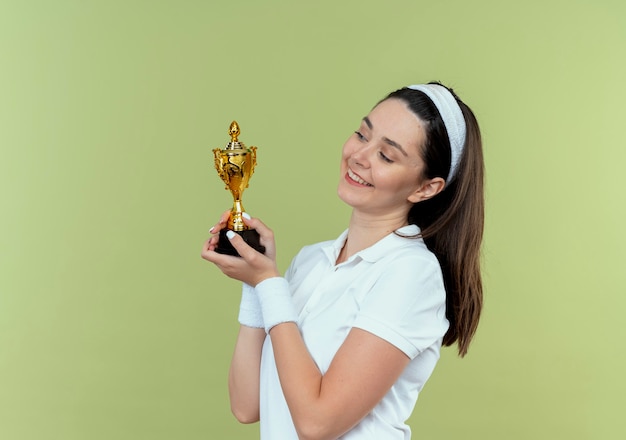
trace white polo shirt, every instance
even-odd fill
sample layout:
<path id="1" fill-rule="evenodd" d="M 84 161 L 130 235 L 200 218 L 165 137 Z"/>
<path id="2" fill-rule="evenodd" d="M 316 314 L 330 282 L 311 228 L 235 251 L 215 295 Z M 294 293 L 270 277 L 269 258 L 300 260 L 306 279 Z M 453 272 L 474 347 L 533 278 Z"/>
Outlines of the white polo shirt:
<path id="1" fill-rule="evenodd" d="M 411 360 L 402 375 L 372 411 L 340 439 L 376 440 L 410 439 L 410 428 L 405 423 L 413 409 L 419 393 L 432 372 L 439 357 L 442 340 L 449 324 L 445 316 L 446 298 L 441 270 L 437 258 L 427 248 L 422 239 L 400 237 L 393 233 L 339 265 L 334 264 L 347 237 L 347 230 L 336 240 L 304 247 L 294 259 L 285 276 L 299 317 L 297 323 L 309 352 L 323 375 L 327 371 L 335 354 L 353 327 L 361 328 L 382 338 L 402 350 Z M 279 381 L 270 338 L 263 345 L 260 375 L 260 422 L 261 440 L 298 439 Z M 410 225 L 396 231 L 403 235 L 415 235 L 420 232 L 418 226 Z"/>

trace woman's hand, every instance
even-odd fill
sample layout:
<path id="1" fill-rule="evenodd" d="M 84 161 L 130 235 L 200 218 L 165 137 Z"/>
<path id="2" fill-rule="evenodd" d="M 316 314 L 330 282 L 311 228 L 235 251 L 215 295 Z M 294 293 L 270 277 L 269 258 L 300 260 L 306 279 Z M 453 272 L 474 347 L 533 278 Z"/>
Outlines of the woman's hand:
<path id="1" fill-rule="evenodd" d="M 273 231 L 259 220 L 251 218 L 245 213 L 243 217 L 245 225 L 259 232 L 261 244 L 267 249 L 265 254 L 260 253 L 245 243 L 241 236 L 235 233 L 229 234 L 231 243 L 241 257 L 237 257 L 216 253 L 219 231 L 225 227 L 230 213 L 226 212 L 221 217 L 219 222 L 209 230 L 213 235 L 205 244 L 201 254 L 202 258 L 215 264 L 223 273 L 231 278 L 242 281 L 254 287 L 262 281 L 269 278 L 280 276 L 275 260 L 276 250 Z"/>

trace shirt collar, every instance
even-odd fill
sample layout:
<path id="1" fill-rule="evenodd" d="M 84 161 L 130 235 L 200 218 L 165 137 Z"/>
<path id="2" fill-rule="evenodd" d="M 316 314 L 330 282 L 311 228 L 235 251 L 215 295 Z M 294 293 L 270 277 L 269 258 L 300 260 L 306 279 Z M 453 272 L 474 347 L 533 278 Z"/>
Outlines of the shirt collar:
<path id="1" fill-rule="evenodd" d="M 397 248 L 399 245 L 407 243 L 407 239 L 411 242 L 417 242 L 423 245 L 423 238 L 412 238 L 420 234 L 420 229 L 417 225 L 411 224 L 400 228 L 384 237 L 373 245 L 357 253 L 344 263 L 347 263 L 357 258 L 370 262 L 374 262 L 384 257 L 391 251 Z M 335 241 L 331 242 L 322 249 L 332 265 L 334 266 L 340 252 L 344 245 L 348 234 L 347 228 Z"/>

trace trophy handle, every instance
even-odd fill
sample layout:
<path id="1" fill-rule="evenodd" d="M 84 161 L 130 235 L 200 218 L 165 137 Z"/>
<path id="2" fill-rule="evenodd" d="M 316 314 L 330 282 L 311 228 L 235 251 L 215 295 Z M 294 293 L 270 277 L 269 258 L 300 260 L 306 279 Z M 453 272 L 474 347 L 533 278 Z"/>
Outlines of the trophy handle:
<path id="1" fill-rule="evenodd" d="M 249 153 L 251 162 L 250 171 L 250 178 L 253 174 L 256 166 L 257 161 L 256 160 L 256 152 L 257 148 L 256 146 L 252 146 L 250 147 L 249 148 Z M 248 184 L 245 186 L 248 187 Z M 249 178 L 248 181 L 249 183 Z"/>
<path id="2" fill-rule="evenodd" d="M 215 167 L 221 180 L 225 183 L 225 189 L 229 190 L 229 179 L 228 174 L 224 170 L 223 166 L 224 164 L 223 160 L 223 156 L 220 149 L 214 149 L 214 161 Z"/>

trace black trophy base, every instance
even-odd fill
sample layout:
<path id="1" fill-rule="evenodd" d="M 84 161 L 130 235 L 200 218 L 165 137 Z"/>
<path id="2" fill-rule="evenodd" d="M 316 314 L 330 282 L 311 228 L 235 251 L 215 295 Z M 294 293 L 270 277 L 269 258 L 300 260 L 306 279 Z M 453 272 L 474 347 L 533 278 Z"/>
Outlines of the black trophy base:
<path id="1" fill-rule="evenodd" d="M 261 253 L 265 253 L 265 247 L 260 244 L 260 237 L 257 231 L 252 229 L 240 231 L 233 231 L 241 236 L 247 244 L 256 250 Z M 231 243 L 226 234 L 228 230 L 223 228 L 220 232 L 219 237 L 218 245 L 215 251 L 222 254 L 236 256 L 240 256 Z"/>

